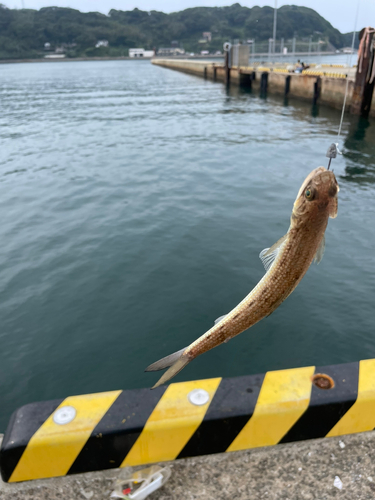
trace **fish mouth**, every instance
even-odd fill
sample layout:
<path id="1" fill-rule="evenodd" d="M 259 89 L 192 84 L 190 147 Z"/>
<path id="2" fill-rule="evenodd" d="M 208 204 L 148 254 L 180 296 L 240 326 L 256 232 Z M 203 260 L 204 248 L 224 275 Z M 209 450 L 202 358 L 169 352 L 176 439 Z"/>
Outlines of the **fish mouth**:
<path id="1" fill-rule="evenodd" d="M 324 170 L 318 177 L 319 177 L 315 182 L 324 186 L 324 190 L 327 194 L 329 198 L 334 198 L 336 197 L 338 192 L 339 192 L 339 187 L 335 176 L 333 172 L 328 170 Z"/>

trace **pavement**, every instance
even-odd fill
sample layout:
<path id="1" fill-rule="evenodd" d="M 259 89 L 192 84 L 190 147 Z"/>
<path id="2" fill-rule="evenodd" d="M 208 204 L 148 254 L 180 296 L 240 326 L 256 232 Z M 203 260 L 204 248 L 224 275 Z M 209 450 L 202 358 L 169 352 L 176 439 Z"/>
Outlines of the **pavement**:
<path id="1" fill-rule="evenodd" d="M 369 500 L 375 498 L 375 431 L 334 438 L 319 439 L 231 453 L 213 455 L 168 462 L 172 471 L 171 478 L 162 488 L 148 497 L 151 500 L 222 500 L 226 499 L 245 500 L 308 500 L 312 499 L 323 500 L 335 498 L 342 500 Z M 0 500 L 105 500 L 109 499 L 117 481 L 129 474 L 129 469 L 114 469 L 109 471 L 81 474 L 65 477 L 11 484 L 0 483 Z"/>

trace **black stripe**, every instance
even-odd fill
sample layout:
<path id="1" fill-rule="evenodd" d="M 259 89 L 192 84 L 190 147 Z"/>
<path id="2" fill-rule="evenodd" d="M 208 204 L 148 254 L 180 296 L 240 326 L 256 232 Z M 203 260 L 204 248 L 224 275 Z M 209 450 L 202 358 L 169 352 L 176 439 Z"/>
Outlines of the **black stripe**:
<path id="1" fill-rule="evenodd" d="M 256 375 L 222 380 L 217 390 L 202 422 L 191 438 L 179 454 L 177 458 L 183 458 L 198 455 L 202 455 L 225 452 L 230 445 L 248 421 L 252 415 L 258 398 L 264 375 Z"/>
<path id="2" fill-rule="evenodd" d="M 0 465 L 1 475 L 4 481 L 8 482 L 30 440 L 35 433 L 55 410 L 61 403 L 64 399 L 29 404 L 22 407 L 16 411 L 12 415 L 5 434 L 0 451 Z"/>
<path id="3" fill-rule="evenodd" d="M 330 389 L 321 389 L 313 385 L 309 407 L 296 423 L 279 442 L 284 443 L 295 441 L 325 437 L 327 434 L 336 424 L 356 401 L 358 392 L 359 362 L 349 364 L 321 367 L 316 367 L 315 372 L 329 375 L 335 382 L 334 388 Z"/>
<path id="4" fill-rule="evenodd" d="M 119 467 L 140 435 L 148 419 L 165 391 L 167 387 L 160 387 L 154 390 L 147 389 L 123 391 L 97 425 L 83 448 L 69 470 L 68 474 L 102 470 Z"/>

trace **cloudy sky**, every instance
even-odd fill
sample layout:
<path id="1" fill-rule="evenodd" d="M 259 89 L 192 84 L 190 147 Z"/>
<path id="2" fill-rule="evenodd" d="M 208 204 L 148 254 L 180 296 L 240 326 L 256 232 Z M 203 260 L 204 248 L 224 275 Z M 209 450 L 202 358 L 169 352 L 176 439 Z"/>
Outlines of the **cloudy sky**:
<path id="1" fill-rule="evenodd" d="M 156 10 L 166 12 L 170 12 L 182 10 L 190 7 L 201 6 L 224 6 L 233 4 L 236 0 L 0 0 L 10 8 L 21 8 L 23 4 L 27 8 L 39 9 L 39 8 L 53 5 L 63 7 L 71 7 L 85 12 L 92 11 L 98 11 L 107 14 L 111 8 L 122 10 L 131 10 L 136 7 L 142 10 Z M 278 0 L 278 6 L 287 4 L 291 4 L 309 7 L 314 9 L 334 26 L 342 32 L 348 32 L 353 30 L 358 0 L 294 0 L 286 1 Z M 359 0 L 360 6 L 357 27 L 359 29 L 365 26 L 375 26 L 375 0 Z M 274 6 L 274 0 L 261 0 L 255 1 L 243 0 L 238 2 L 244 6 L 251 7 L 255 5 L 265 6 L 266 5 Z"/>

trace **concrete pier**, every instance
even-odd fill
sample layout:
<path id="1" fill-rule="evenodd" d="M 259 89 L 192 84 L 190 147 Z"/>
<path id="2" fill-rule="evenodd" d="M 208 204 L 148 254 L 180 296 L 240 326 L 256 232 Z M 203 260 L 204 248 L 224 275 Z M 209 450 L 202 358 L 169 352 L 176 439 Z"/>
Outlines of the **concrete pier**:
<path id="1" fill-rule="evenodd" d="M 375 432 L 363 433 L 334 438 L 307 441 L 245 451 L 178 460 L 170 463 L 172 474 L 166 485 L 150 496 L 150 500 L 225 500 L 229 498 L 239 500 L 310 500 L 314 499 L 325 500 L 336 498 L 343 500 L 369 500 L 375 497 L 375 475 L 373 465 L 375 461 Z M 117 480 L 124 477 L 128 471 L 124 469 L 111 469 L 113 470 L 74 475 L 65 477 L 11 484 L 6 484 L 0 481 L 0 500 L 108 500 Z"/>
<path id="2" fill-rule="evenodd" d="M 348 82 L 348 94 L 346 104 L 346 110 L 350 110 L 354 86 L 354 76 L 353 71 L 346 76 L 340 68 L 323 67 L 315 70 L 311 70 L 304 74 L 289 73 L 287 69 L 283 68 L 258 66 L 254 67 L 246 66 L 230 68 L 230 83 L 232 84 L 250 87 L 257 92 L 265 90 L 271 94 L 277 94 L 309 101 L 315 104 L 323 104 L 338 109 L 342 109 L 347 84 Z M 154 58 L 152 64 L 188 73 L 215 81 L 226 82 L 226 70 L 223 64 L 210 61 L 167 59 L 160 59 Z M 373 98 L 369 115 L 375 117 L 375 100 Z"/>

